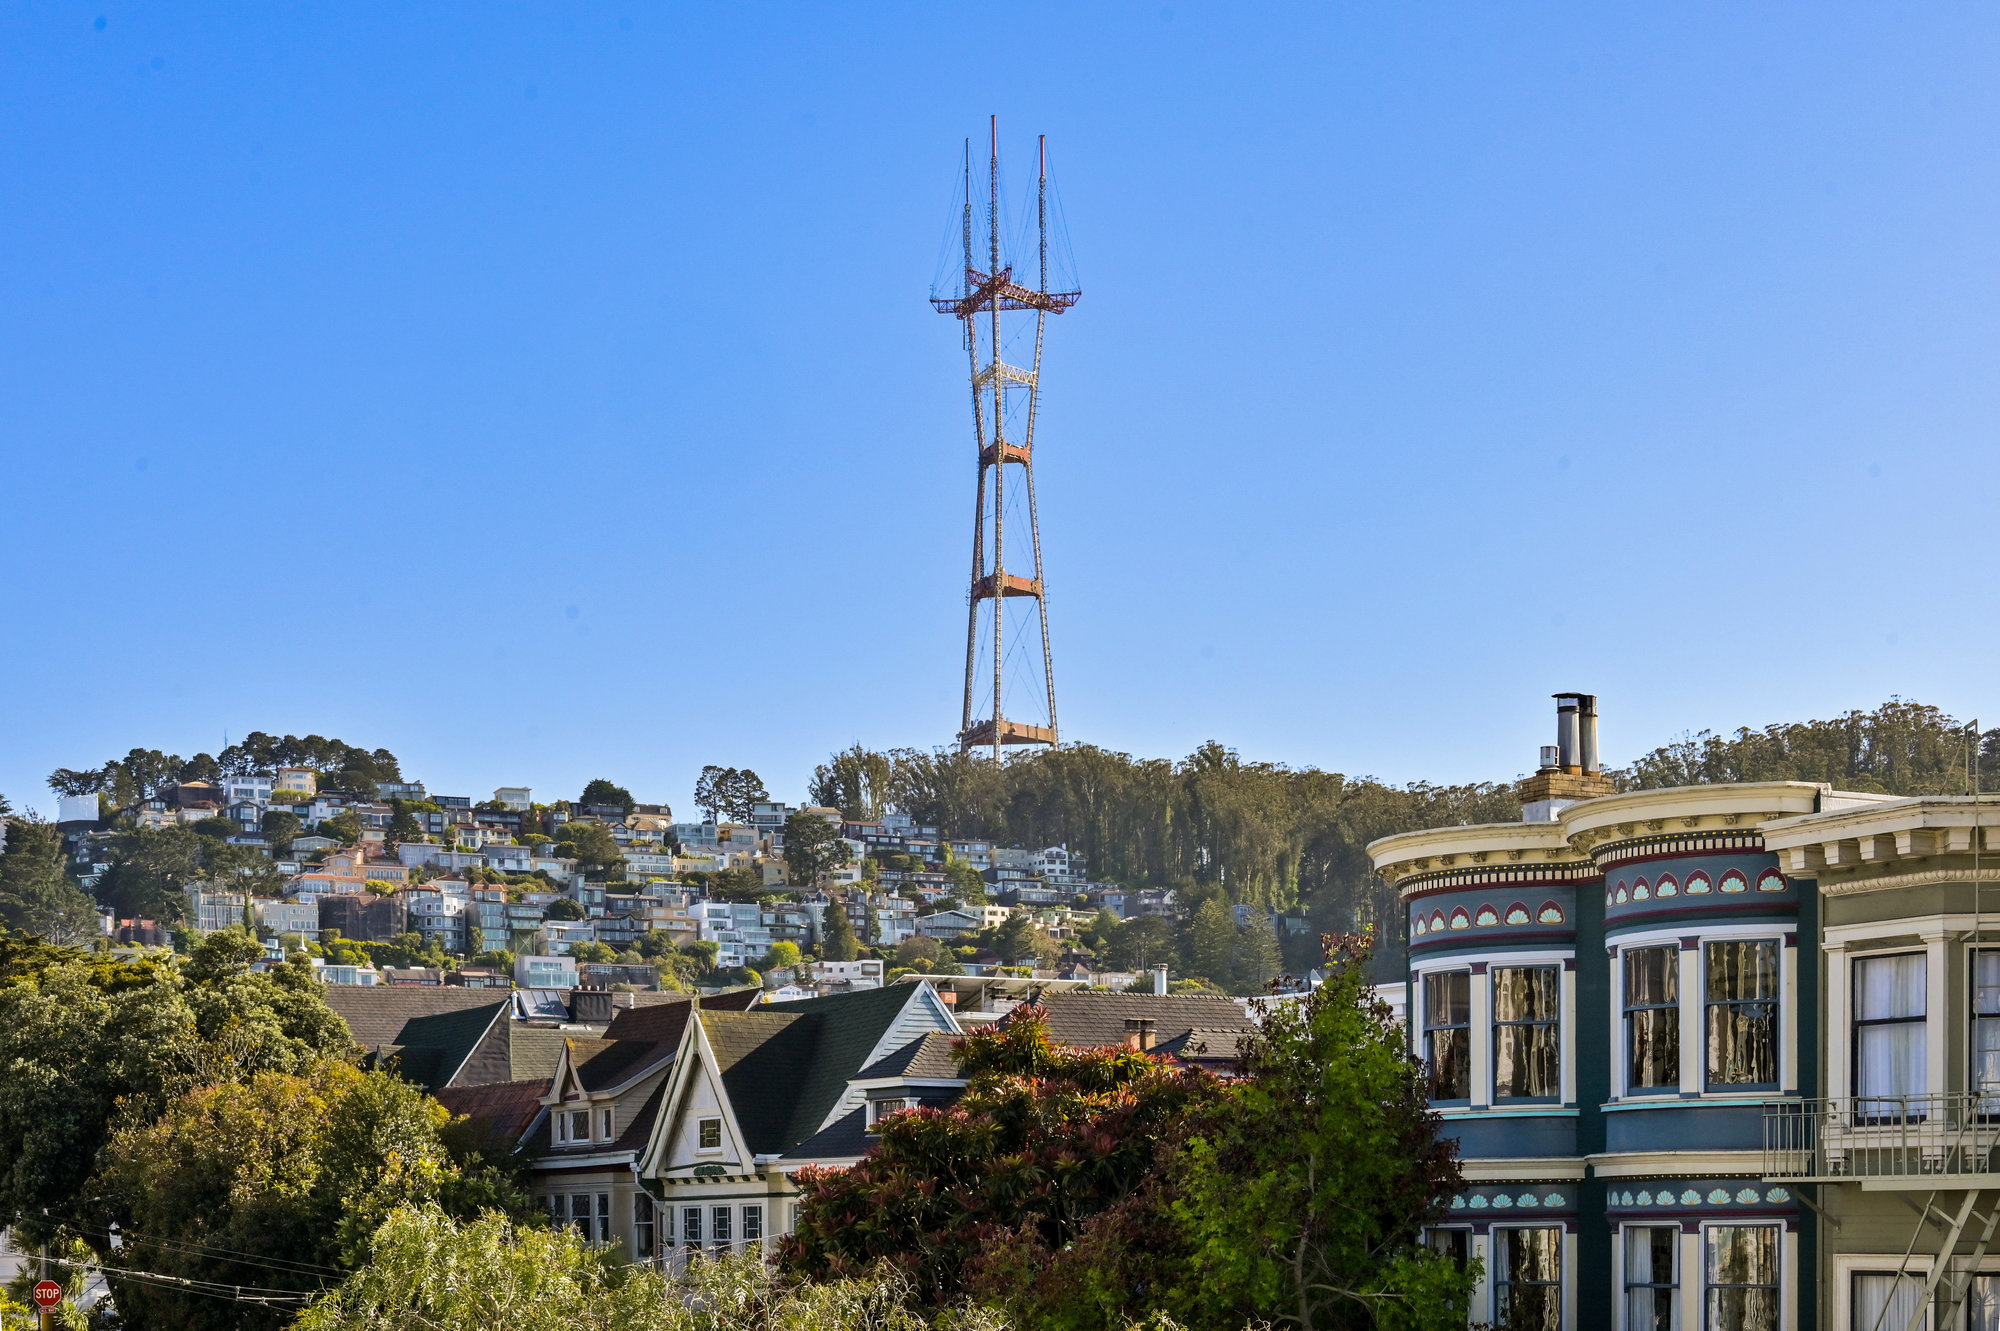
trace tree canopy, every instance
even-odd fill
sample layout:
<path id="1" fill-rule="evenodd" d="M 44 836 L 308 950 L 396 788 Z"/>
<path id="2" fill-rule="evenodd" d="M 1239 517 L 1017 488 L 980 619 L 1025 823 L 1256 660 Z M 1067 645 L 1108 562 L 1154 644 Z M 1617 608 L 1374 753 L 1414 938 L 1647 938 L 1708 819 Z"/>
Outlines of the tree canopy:
<path id="1" fill-rule="evenodd" d="M 749 818 L 755 804 L 770 799 L 764 784 L 754 770 L 709 765 L 704 767 L 697 781 L 694 793 L 696 805 L 706 813 L 711 821 L 721 821 L 724 816 L 734 821 L 743 821 Z"/>
<path id="2" fill-rule="evenodd" d="M 636 807 L 636 802 L 628 790 L 602 778 L 597 778 L 587 783 L 578 802 L 583 806 L 615 806 L 628 816 Z"/>

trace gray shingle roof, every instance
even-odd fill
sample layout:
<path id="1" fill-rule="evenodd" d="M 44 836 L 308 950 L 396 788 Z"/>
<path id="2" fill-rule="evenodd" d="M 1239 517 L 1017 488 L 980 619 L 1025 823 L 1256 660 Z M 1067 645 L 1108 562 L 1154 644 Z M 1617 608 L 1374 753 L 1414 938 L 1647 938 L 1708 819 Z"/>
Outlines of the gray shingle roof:
<path id="1" fill-rule="evenodd" d="M 858 1159 L 873 1149 L 877 1141 L 866 1129 L 866 1107 L 854 1109 L 784 1154 L 784 1160 L 839 1160 Z"/>
<path id="2" fill-rule="evenodd" d="M 1074 991 L 1042 994 L 1037 1002 L 1046 1010 L 1050 1038 L 1058 1044 L 1074 1047 L 1118 1046 L 1124 1042 L 1126 1019 L 1152 1019 L 1155 1045 L 1178 1040 L 1196 1028 L 1211 1033 L 1210 1047 L 1217 1045 L 1216 1036 L 1226 1032 L 1248 1033 L 1256 1029 L 1245 1010 L 1233 1000 L 1219 995 L 1191 994 L 1162 996 Z"/>
<path id="3" fill-rule="evenodd" d="M 900 1077 L 931 1079 L 955 1079 L 960 1076 L 957 1061 L 951 1051 L 952 1044 L 958 1037 L 942 1032 L 931 1032 L 891 1052 L 854 1075 L 855 1080 L 873 1080 Z"/>

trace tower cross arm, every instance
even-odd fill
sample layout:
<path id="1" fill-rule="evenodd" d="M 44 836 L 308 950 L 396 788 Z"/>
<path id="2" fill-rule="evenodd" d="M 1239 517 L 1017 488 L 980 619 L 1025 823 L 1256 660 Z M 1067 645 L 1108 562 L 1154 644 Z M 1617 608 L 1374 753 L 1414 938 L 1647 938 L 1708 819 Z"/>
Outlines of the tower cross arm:
<path id="1" fill-rule="evenodd" d="M 966 272 L 968 294 L 962 297 L 932 297 L 932 304 L 938 312 L 964 317 L 983 310 L 1039 310 L 1059 314 L 1074 305 L 1080 297 L 1080 291 L 1060 292 L 1040 292 L 1022 286 L 1012 280 L 1012 270 L 1011 265 L 990 276 L 970 267 Z"/>

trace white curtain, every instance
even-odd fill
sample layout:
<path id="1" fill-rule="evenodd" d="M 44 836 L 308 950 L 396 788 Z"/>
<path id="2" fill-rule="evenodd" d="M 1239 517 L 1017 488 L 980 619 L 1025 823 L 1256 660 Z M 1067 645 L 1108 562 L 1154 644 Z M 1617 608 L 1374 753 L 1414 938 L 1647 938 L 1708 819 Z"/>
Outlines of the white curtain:
<path id="1" fill-rule="evenodd" d="M 1859 1026 L 1857 1042 L 1856 1093 L 1862 1096 L 1922 1095 L 1928 1090 L 1925 1029 L 1927 978 L 1926 959 L 1921 953 L 1861 959 L 1855 963 L 1855 1015 L 1858 1022 L 1880 1021 L 1887 1024 Z"/>
<path id="2" fill-rule="evenodd" d="M 1856 1273 L 1853 1278 L 1851 1331 L 1905 1331 L 1920 1302 L 1923 1285 L 1921 1280 L 1909 1275 L 1898 1276 L 1892 1273 Z"/>
<path id="3" fill-rule="evenodd" d="M 1979 1276 L 1974 1279 L 1967 1295 L 1967 1316 L 1966 1331 L 2000 1331 L 2000 1276 Z"/>
<path id="4" fill-rule="evenodd" d="M 1627 1331 L 1674 1331 L 1673 1305 L 1675 1300 L 1675 1254 L 1680 1232 L 1678 1227 L 1634 1227 L 1626 1229 Z"/>

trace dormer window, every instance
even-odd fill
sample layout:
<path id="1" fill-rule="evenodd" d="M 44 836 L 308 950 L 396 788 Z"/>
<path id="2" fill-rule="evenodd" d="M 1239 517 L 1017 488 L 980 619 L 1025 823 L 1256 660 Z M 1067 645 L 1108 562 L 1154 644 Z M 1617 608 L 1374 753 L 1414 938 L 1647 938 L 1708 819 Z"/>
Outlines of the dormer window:
<path id="1" fill-rule="evenodd" d="M 906 1098 L 889 1098 L 869 1102 L 868 1126 L 871 1131 L 876 1129 L 883 1118 L 910 1108 L 910 1101 Z"/>
<path id="2" fill-rule="evenodd" d="M 612 1108 L 606 1107 L 600 1111 L 600 1136 L 602 1140 L 608 1142 L 614 1139 L 614 1112 Z"/>
<path id="3" fill-rule="evenodd" d="M 720 1117 L 699 1119 L 697 1124 L 698 1138 L 698 1149 L 704 1151 L 713 1151 L 720 1150 L 722 1145 L 722 1125 Z"/>
<path id="4" fill-rule="evenodd" d="M 580 1109 L 570 1112 L 570 1137 L 572 1141 L 581 1143 L 590 1141 L 590 1117 L 588 1109 Z"/>

